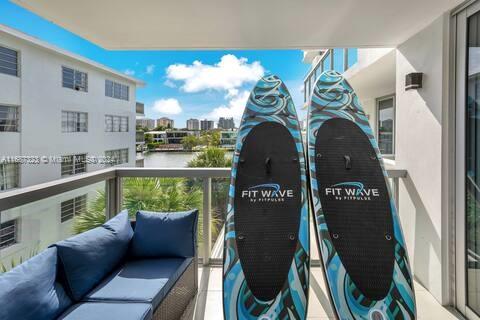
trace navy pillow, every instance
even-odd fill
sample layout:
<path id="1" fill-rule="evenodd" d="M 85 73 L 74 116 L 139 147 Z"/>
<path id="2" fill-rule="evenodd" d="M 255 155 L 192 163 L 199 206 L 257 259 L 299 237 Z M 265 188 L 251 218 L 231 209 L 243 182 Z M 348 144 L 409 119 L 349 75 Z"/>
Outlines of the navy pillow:
<path id="1" fill-rule="evenodd" d="M 138 258 L 165 257 L 194 257 L 196 249 L 196 234 L 198 214 L 198 210 L 191 210 L 193 211 L 179 212 L 159 213 L 143 211 L 137 212 L 135 229 L 131 245 L 131 256 Z"/>
<path id="2" fill-rule="evenodd" d="M 123 210 L 113 218 L 106 222 L 103 226 L 104 228 L 113 232 L 123 241 L 129 242 L 133 235 L 133 230 L 130 223 L 129 219 L 128 210 Z"/>
<path id="3" fill-rule="evenodd" d="M 0 299 L 1 303 L 0 312 L 0 319 L 5 320 L 19 320 L 55 319 L 72 304 L 70 298 L 66 295 L 64 290 L 59 283 L 55 282 L 57 266 L 57 250 L 54 248 L 50 248 L 35 256 L 4 274 L 0 275 Z"/>
<path id="4" fill-rule="evenodd" d="M 80 301 L 82 297 L 92 289 L 122 261 L 128 249 L 129 243 L 133 234 L 128 218 L 128 211 L 123 211 L 103 225 L 70 238 L 59 242 L 54 245 L 58 251 L 59 261 L 62 267 L 62 273 L 66 288 L 74 301 Z"/>

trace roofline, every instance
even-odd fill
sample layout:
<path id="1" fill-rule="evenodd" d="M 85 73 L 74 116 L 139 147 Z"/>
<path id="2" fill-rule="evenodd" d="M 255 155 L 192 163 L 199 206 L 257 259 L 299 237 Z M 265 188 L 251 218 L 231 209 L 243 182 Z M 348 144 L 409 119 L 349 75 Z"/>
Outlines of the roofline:
<path id="1" fill-rule="evenodd" d="M 33 36 L 27 34 L 19 30 L 12 28 L 0 23 L 0 32 L 4 33 L 32 44 L 47 50 L 70 58 L 89 65 L 108 73 L 112 74 L 134 83 L 138 86 L 144 86 L 146 85 L 144 81 L 135 78 L 124 74 L 111 68 L 77 54 L 65 50 L 41 40 Z"/>

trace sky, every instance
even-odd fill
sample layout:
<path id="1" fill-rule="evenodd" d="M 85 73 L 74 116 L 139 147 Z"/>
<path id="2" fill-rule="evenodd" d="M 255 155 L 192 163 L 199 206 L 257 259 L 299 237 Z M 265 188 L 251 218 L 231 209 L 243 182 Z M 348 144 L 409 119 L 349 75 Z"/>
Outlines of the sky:
<path id="1" fill-rule="evenodd" d="M 303 79 L 310 66 L 302 62 L 303 53 L 299 50 L 258 50 L 162 51 L 112 51 L 106 50 L 6 0 L 0 0 L 0 23 L 19 30 L 54 45 L 83 56 L 146 82 L 146 87 L 137 89 L 137 101 L 145 103 L 145 116 L 154 119 L 164 116 L 174 119 L 176 128 L 183 128 L 188 118 L 207 118 L 217 122 L 219 116 L 234 117 L 237 125 L 242 114 L 248 95 L 257 80 L 265 73 L 273 73 L 280 77 L 286 84 L 292 96 L 301 120 L 306 117 L 303 108 Z"/>

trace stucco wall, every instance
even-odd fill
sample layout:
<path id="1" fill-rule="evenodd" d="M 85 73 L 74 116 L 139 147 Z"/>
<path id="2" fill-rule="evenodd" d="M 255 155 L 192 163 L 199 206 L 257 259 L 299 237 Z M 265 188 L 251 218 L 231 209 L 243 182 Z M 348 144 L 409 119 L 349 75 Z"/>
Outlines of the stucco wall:
<path id="1" fill-rule="evenodd" d="M 442 112 L 444 97 L 444 48 L 447 38 L 444 29 L 445 17 L 441 16 L 424 29 L 398 47 L 396 53 L 396 97 L 397 101 L 396 116 L 396 166 L 408 169 L 408 176 L 400 185 L 400 213 L 414 274 L 417 280 L 431 292 L 438 301 L 445 303 L 442 299 L 442 252 L 441 247 L 442 223 L 442 209 L 441 204 L 442 186 Z M 404 91 L 405 75 L 412 72 L 424 72 L 423 89 Z"/>
<path id="2" fill-rule="evenodd" d="M 375 133 L 377 132 L 377 99 L 394 94 L 396 89 L 395 82 L 395 49 L 391 48 L 384 48 L 380 49 L 359 49 L 358 62 L 344 74 L 355 90 L 362 106 L 369 117 L 369 121 L 372 128 Z"/>
<path id="3" fill-rule="evenodd" d="M 0 104 L 12 104 L 20 107 L 20 133 L 0 133 L 1 155 L 12 156 L 58 156 L 85 153 L 89 156 L 104 156 L 107 150 L 129 148 L 129 166 L 135 167 L 135 107 L 136 103 L 135 84 L 115 75 L 103 71 L 90 65 L 39 47 L 23 40 L 4 33 L 0 33 L 0 44 L 16 50 L 20 53 L 20 77 L 0 75 Z M 61 165 L 50 163 L 38 165 L 21 165 L 20 174 L 20 183 L 22 187 L 61 178 Z M 88 112 L 88 132 L 62 133 L 62 110 Z M 62 65 L 88 73 L 88 92 L 82 92 L 62 87 Z M 130 86 L 130 96 L 128 101 L 105 97 L 105 79 L 110 79 Z M 129 132 L 105 132 L 105 114 L 129 116 Z M 104 168 L 104 165 L 87 164 L 88 171 Z"/>

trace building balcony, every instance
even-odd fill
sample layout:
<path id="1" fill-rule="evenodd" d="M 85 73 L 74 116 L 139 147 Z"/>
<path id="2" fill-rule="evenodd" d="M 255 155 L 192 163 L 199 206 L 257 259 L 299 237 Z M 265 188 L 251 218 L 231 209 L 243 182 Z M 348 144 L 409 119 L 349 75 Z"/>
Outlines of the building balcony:
<path id="1" fill-rule="evenodd" d="M 10 190 L 0 194 L 0 223 L 14 221 L 10 243 L 3 243 L 0 252 L 0 269 L 5 271 L 45 249 L 51 244 L 79 232 L 76 215 L 87 214 L 81 210 L 71 209 L 64 204 L 74 198 L 73 208 L 78 207 L 77 200 L 80 194 L 85 194 L 89 203 L 82 206 L 101 208 L 97 214 L 103 215 L 105 219 L 110 218 L 123 209 L 138 205 L 152 198 L 154 194 L 166 196 L 175 187 L 175 193 L 187 193 L 196 200 L 189 204 L 201 208 L 198 231 L 198 295 L 185 311 L 183 319 L 224 319 L 221 310 L 222 296 L 223 214 L 226 210 L 227 193 L 230 176 L 230 168 L 185 168 L 173 169 L 151 168 L 110 168 L 20 189 Z M 311 236 L 311 262 L 310 299 L 308 314 L 308 319 L 334 319 L 323 278 L 315 237 Z M 419 283 L 414 283 L 418 309 L 418 319 L 458 319 L 457 315 L 449 309 L 441 306 L 429 292 Z M 389 178 L 397 204 L 401 180 L 409 179 L 406 170 L 394 168 L 387 168 Z M 416 226 L 404 225 L 405 230 Z M 410 214 L 400 209 L 400 214 Z M 314 231 L 311 225 L 312 236 Z"/>
<path id="2" fill-rule="evenodd" d="M 143 116 L 145 115 L 144 110 L 145 106 L 144 108 L 144 103 L 138 102 L 136 102 L 136 115 L 139 116 Z"/>
<path id="3" fill-rule="evenodd" d="M 143 131 L 136 131 L 136 142 L 137 146 L 139 144 L 144 144 L 145 142 L 145 135 Z"/>

